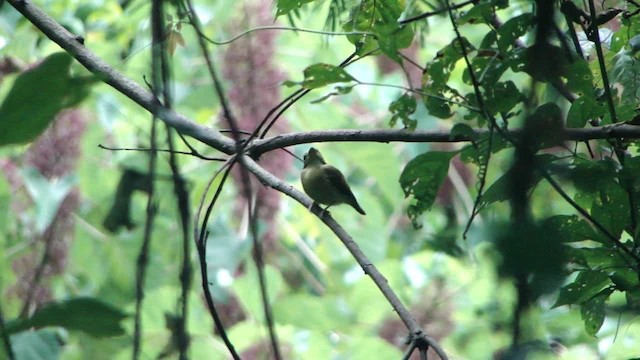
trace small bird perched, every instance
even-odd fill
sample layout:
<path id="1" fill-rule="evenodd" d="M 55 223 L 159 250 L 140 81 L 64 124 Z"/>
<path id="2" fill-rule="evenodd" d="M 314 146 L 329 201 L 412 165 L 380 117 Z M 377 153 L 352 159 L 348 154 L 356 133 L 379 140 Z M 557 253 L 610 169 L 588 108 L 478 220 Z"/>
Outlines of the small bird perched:
<path id="1" fill-rule="evenodd" d="M 301 181 L 305 192 L 317 203 L 327 205 L 325 211 L 331 206 L 345 203 L 350 205 L 362 215 L 366 215 L 365 211 L 360 206 L 345 179 L 344 175 L 336 168 L 326 163 L 318 150 L 311 147 L 304 157 L 304 168 L 301 174 Z"/>

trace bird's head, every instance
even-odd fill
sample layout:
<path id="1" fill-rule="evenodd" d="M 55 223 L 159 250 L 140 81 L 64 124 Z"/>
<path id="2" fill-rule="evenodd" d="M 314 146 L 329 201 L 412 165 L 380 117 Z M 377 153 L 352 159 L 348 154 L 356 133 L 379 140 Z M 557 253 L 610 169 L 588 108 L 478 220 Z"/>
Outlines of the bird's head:
<path id="1" fill-rule="evenodd" d="M 317 166 L 325 164 L 325 162 L 322 156 L 318 150 L 312 147 L 309 150 L 304 156 L 304 166 L 305 168 L 309 166 Z"/>

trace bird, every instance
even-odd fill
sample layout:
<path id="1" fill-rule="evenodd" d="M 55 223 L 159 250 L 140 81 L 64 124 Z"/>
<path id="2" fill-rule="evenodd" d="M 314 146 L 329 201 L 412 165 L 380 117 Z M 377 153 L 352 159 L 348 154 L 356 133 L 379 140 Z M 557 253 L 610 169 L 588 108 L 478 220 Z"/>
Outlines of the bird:
<path id="1" fill-rule="evenodd" d="M 313 147 L 308 150 L 304 157 L 304 167 L 301 173 L 301 180 L 304 191 L 316 202 L 320 204 L 327 205 L 323 211 L 327 211 L 330 206 L 341 204 L 348 204 L 361 214 L 366 215 L 365 211 L 361 207 L 346 181 L 344 175 L 336 168 L 327 164 L 319 151 Z"/>

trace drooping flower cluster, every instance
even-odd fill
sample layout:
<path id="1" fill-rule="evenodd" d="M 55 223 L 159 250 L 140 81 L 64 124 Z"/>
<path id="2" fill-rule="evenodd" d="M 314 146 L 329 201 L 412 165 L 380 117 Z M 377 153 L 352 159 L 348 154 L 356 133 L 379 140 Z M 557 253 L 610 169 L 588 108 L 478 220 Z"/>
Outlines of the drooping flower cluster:
<path id="1" fill-rule="evenodd" d="M 74 221 L 73 213 L 77 208 L 79 200 L 79 189 L 73 188 L 66 196 L 60 205 L 55 216 L 44 232 L 39 233 L 28 226 L 22 226 L 23 231 L 18 234 L 24 242 L 31 242 L 35 245 L 30 247 L 30 251 L 14 260 L 12 266 L 17 276 L 15 284 L 9 289 L 9 293 L 16 296 L 27 303 L 27 308 L 32 310 L 52 298 L 48 283 L 48 279 L 63 272 L 68 261 L 68 247 L 73 237 Z M 59 113 L 52 124 L 29 148 L 23 156 L 22 161 L 25 167 L 35 167 L 47 181 L 56 181 L 74 172 L 80 156 L 80 140 L 85 129 L 86 115 L 82 110 L 70 109 Z M 13 190 L 12 209 L 18 221 L 27 225 L 35 220 L 26 215 L 29 208 L 42 199 L 33 199 L 27 196 L 23 180 L 20 176 L 18 167 L 14 161 L 4 160 L 2 164 L 3 172 Z"/>
<path id="2" fill-rule="evenodd" d="M 281 101 L 279 86 L 285 75 L 274 65 L 276 31 L 258 31 L 243 37 L 231 43 L 224 54 L 223 73 L 229 85 L 227 94 L 240 130 L 251 132 L 257 127 L 269 111 Z M 270 225 L 265 238 L 267 247 L 275 234 L 274 218 L 280 206 L 280 198 L 278 193 L 255 183 L 252 187 L 257 201 L 258 218 Z M 271 1 L 254 1 L 245 5 L 242 19 L 234 22 L 230 32 L 235 34 L 250 28 L 271 24 L 273 20 Z M 283 177 L 292 166 L 292 157 L 284 151 L 273 151 L 263 155 L 260 159 L 260 164 L 276 176 Z M 282 133 L 287 131 L 289 127 L 286 119 L 280 118 L 270 132 L 275 133 Z M 233 177 L 239 189 L 243 188 L 239 172 L 235 170 Z M 246 203 L 244 199 L 238 207 L 239 211 L 246 211 Z"/>

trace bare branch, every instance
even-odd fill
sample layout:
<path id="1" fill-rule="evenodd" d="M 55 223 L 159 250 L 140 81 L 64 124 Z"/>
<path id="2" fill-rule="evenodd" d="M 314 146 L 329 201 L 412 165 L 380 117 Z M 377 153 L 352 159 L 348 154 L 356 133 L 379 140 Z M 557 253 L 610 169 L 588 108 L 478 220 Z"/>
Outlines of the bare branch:
<path id="1" fill-rule="evenodd" d="M 244 160 L 247 169 L 251 172 L 265 185 L 281 192 L 294 199 L 307 208 L 320 218 L 342 242 L 352 255 L 366 274 L 369 275 L 381 292 L 389 302 L 410 332 L 412 339 L 422 339 L 428 343 L 443 360 L 449 359 L 436 341 L 424 333 L 417 321 L 401 301 L 389 285 L 386 279 L 375 266 L 367 257 L 350 235 L 332 218 L 330 214 L 319 207 L 312 207 L 313 201 L 307 196 L 289 184 L 279 179 L 264 169 L 252 159 L 246 156 Z"/>

